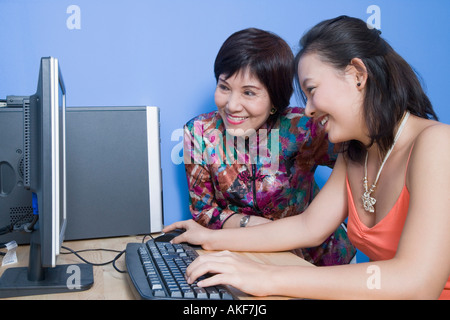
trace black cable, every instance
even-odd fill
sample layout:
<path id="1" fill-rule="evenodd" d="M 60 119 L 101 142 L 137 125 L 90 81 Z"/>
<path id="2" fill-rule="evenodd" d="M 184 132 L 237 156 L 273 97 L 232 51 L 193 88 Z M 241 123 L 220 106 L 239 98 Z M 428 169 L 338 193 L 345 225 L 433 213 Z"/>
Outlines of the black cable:
<path id="1" fill-rule="evenodd" d="M 142 243 L 144 243 L 147 236 L 150 236 L 151 239 L 154 240 L 156 239 L 151 235 L 153 234 L 148 234 L 144 236 L 142 240 Z"/>
<path id="2" fill-rule="evenodd" d="M 114 269 L 120 273 L 127 273 L 127 271 L 122 270 L 118 269 L 115 263 L 125 252 L 125 250 L 122 251 L 109 249 L 100 248 L 98 249 L 87 249 L 76 251 L 64 246 L 60 247 L 70 252 L 61 252 L 61 254 L 72 254 L 76 255 L 79 259 L 88 264 L 94 266 L 102 266 L 107 265 L 111 263 L 113 265 Z M 85 259 L 80 255 L 77 253 L 82 252 L 87 252 L 89 251 L 101 251 L 114 252 L 118 253 L 115 258 L 109 261 L 101 263 L 94 263 L 89 261 Z"/>
<path id="3" fill-rule="evenodd" d="M 0 243 L 0 249 L 2 249 L 7 248 L 7 243 Z M 4 257 L 6 254 L 6 252 L 0 251 L 0 256 Z"/>
<path id="4" fill-rule="evenodd" d="M 8 233 L 25 231 L 26 232 L 32 232 L 34 228 L 34 225 L 37 223 L 38 219 L 38 215 L 33 215 L 33 217 L 30 221 L 24 222 L 24 220 L 28 218 L 24 217 L 20 220 L 14 223 L 0 228 L 0 235 L 8 234 Z"/>
<path id="5" fill-rule="evenodd" d="M 25 231 L 28 232 L 32 232 L 34 229 L 34 227 L 38 220 L 39 216 L 37 215 L 33 215 L 33 218 L 31 222 L 27 224 L 26 224 L 23 226 Z"/>
<path id="6" fill-rule="evenodd" d="M 0 250 L 2 248 L 6 248 L 6 243 L 0 243 Z M 2 256 L 5 256 L 7 254 L 4 252 L 0 252 L 1 257 Z"/>
<path id="7" fill-rule="evenodd" d="M 14 225 L 12 224 L 10 225 L 8 225 L 4 227 L 0 228 L 0 235 L 5 235 L 3 234 L 11 233 L 14 229 Z"/>
<path id="8" fill-rule="evenodd" d="M 116 263 L 116 261 L 127 251 L 125 250 L 124 250 L 120 252 L 115 258 L 112 262 L 112 264 L 115 270 L 119 272 L 120 273 L 127 273 L 127 271 L 125 270 L 121 270 L 117 267 L 115 263 Z"/>

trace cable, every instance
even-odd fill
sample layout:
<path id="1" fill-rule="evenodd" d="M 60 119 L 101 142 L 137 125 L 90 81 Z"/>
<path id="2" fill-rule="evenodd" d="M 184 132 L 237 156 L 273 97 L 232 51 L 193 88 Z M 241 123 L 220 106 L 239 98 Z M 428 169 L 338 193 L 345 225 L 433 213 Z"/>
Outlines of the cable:
<path id="1" fill-rule="evenodd" d="M 8 225 L 4 227 L 0 228 L 0 235 L 5 235 L 3 234 L 11 233 L 14 229 L 14 225 L 12 224 L 10 225 Z"/>
<path id="2" fill-rule="evenodd" d="M 34 229 L 34 227 L 38 220 L 39 216 L 37 215 L 33 215 L 33 218 L 31 222 L 23 225 L 23 227 L 24 231 L 28 232 L 32 232 Z"/>
<path id="3" fill-rule="evenodd" d="M 0 249 L 5 248 L 6 248 L 6 243 L 0 243 Z M 4 256 L 7 254 L 4 252 L 0 252 L 0 256 Z"/>
<path id="4" fill-rule="evenodd" d="M 33 231 L 34 227 L 38 220 L 38 215 L 33 215 L 33 218 L 29 221 L 25 222 L 25 219 L 27 219 L 27 217 L 22 217 L 22 219 L 12 224 L 0 228 L 0 235 L 2 235 L 14 232 L 19 232 L 24 231 L 29 233 Z"/>
<path id="5" fill-rule="evenodd" d="M 151 239 L 154 240 L 156 239 L 151 235 L 153 234 L 148 234 L 144 236 L 142 240 L 142 243 L 144 243 L 147 236 L 150 236 Z"/>
<path id="6" fill-rule="evenodd" d="M 127 271 L 121 270 L 116 266 L 116 262 L 125 252 L 125 250 L 121 251 L 117 250 L 107 249 L 102 248 L 96 249 L 87 249 L 76 251 L 64 246 L 60 247 L 70 252 L 61 252 L 61 254 L 73 254 L 77 256 L 78 258 L 84 262 L 93 266 L 103 266 L 112 263 L 114 269 L 120 273 L 127 273 Z M 82 256 L 78 254 L 82 252 L 87 252 L 90 251 L 101 251 L 114 252 L 118 253 L 115 258 L 109 261 L 101 263 L 94 263 L 87 260 L 82 257 Z"/>

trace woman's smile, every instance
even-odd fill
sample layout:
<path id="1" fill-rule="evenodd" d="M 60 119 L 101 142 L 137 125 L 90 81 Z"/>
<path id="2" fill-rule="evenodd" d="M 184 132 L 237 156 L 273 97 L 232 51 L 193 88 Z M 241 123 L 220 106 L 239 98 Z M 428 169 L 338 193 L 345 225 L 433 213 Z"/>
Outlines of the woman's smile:
<path id="1" fill-rule="evenodd" d="M 240 117 L 229 114 L 227 114 L 226 117 L 227 120 L 230 124 L 235 125 L 239 125 L 245 122 L 248 118 L 249 117 Z"/>

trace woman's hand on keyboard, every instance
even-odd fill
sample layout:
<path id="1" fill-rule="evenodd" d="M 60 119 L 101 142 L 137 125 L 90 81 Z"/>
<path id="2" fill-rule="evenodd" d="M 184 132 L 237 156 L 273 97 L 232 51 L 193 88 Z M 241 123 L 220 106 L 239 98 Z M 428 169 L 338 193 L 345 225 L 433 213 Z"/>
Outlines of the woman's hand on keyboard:
<path id="1" fill-rule="evenodd" d="M 207 274 L 211 275 L 198 282 L 198 286 L 203 287 L 215 286 L 220 284 L 225 285 L 230 285 L 242 291 L 255 296 L 266 296 L 271 294 L 270 290 L 269 281 L 274 266 L 267 265 L 256 262 L 242 255 L 226 251 L 222 251 L 208 254 L 202 254 L 190 264 L 186 271 L 186 276 L 188 283 L 192 283 L 203 275 Z"/>
<path id="2" fill-rule="evenodd" d="M 175 244 L 182 243 L 188 243 L 192 245 L 199 245 L 203 246 L 210 235 L 214 230 L 209 229 L 202 226 L 193 220 L 178 221 L 164 228 L 163 231 L 165 233 L 169 233 L 177 229 L 184 229 L 185 231 L 178 236 L 174 238 L 171 242 Z"/>

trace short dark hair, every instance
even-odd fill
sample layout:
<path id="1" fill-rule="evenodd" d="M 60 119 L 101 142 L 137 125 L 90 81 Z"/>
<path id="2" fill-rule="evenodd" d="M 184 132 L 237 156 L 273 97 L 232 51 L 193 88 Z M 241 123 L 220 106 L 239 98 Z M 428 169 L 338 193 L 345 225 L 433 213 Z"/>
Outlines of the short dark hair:
<path id="1" fill-rule="evenodd" d="M 417 116 L 424 118 L 437 118 L 430 101 L 424 91 L 416 73 L 408 63 L 380 36 L 381 31 L 370 27 L 362 20 L 346 16 L 341 16 L 336 18 L 322 21 L 307 32 L 300 40 L 301 49 L 296 56 L 295 63 L 297 67 L 301 57 L 307 53 L 315 53 L 323 61 L 330 64 L 339 70 L 344 70 L 350 63 L 353 58 L 361 58 L 367 70 L 367 79 L 363 111 L 371 142 L 379 145 L 381 155 L 384 155 L 393 143 L 395 127 L 407 110 Z M 365 153 L 366 147 L 356 140 L 345 143 L 347 153 L 352 160 L 360 161 Z M 299 78 L 296 70 L 296 87 Z"/>
<path id="2" fill-rule="evenodd" d="M 281 38 L 273 33 L 255 28 L 249 28 L 237 32 L 233 34 L 224 42 L 217 55 L 214 66 L 214 70 L 216 81 L 218 81 L 221 74 L 225 75 L 227 79 L 236 73 L 247 68 L 267 89 L 271 102 L 277 110 L 276 114 L 280 114 L 289 104 L 293 91 L 293 86 L 294 72 L 293 68 L 294 56 L 292 50 L 286 42 Z"/>

